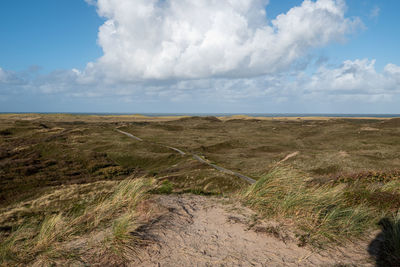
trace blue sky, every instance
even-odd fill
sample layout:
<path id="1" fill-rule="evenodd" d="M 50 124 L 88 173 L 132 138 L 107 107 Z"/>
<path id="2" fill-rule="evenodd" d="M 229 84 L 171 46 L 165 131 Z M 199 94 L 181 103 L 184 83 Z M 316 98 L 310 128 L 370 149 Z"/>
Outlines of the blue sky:
<path id="1" fill-rule="evenodd" d="M 48 0 L 33 1 L 25 0 L 3 0 L 0 5 L 0 16 L 3 22 L 0 25 L 1 38 L 0 47 L 0 64 L 2 68 L 17 71 L 25 70 L 32 66 L 40 66 L 44 72 L 48 72 L 58 69 L 84 68 L 87 62 L 92 61 L 101 56 L 101 48 L 96 44 L 98 28 L 104 21 L 98 16 L 94 7 L 88 5 L 84 0 L 58 0 L 60 1 Z"/>
<path id="2" fill-rule="evenodd" d="M 400 42 L 400 21 L 397 14 L 400 9 L 400 1 L 392 0 L 328 0 L 308 1 L 248 0 L 239 5 L 234 0 L 214 5 L 208 0 L 198 1 L 197 6 L 186 0 L 145 1 L 115 0 L 86 1 L 82 0 L 2 0 L 0 6 L 0 112 L 169 112 L 288 113 L 400 113 L 400 54 L 398 50 Z"/>

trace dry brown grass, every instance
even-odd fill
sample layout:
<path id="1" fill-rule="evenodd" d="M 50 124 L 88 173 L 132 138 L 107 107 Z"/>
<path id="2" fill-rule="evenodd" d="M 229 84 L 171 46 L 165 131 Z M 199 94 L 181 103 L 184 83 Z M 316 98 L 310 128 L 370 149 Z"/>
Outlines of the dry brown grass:
<path id="1" fill-rule="evenodd" d="M 96 197 L 89 201 L 86 195 L 73 192 L 81 199 L 85 199 L 86 203 L 82 205 L 76 197 L 70 199 L 73 206 L 68 209 L 60 210 L 52 214 L 45 215 L 48 209 L 54 209 L 53 205 L 58 205 L 58 199 L 47 196 L 48 201 L 45 208 L 33 215 L 28 216 L 16 208 L 12 211 L 14 215 L 23 217 L 23 222 L 16 224 L 8 235 L 2 237 L 0 248 L 0 263 L 4 265 L 23 265 L 37 263 L 48 265 L 72 262 L 85 262 L 85 259 L 92 257 L 94 253 L 101 254 L 102 262 L 109 260 L 123 262 L 127 256 L 124 252 L 131 252 L 140 241 L 130 234 L 139 226 L 139 215 L 136 211 L 137 205 L 146 197 L 146 193 L 152 188 L 152 181 L 148 179 L 128 179 L 110 186 L 108 193 L 95 191 L 95 185 L 92 189 Z M 67 188 L 58 192 L 71 195 L 73 190 L 79 191 L 79 188 Z M 89 241 L 94 235 L 99 238 L 98 243 L 91 245 Z M 82 241 L 80 245 L 72 245 L 78 240 Z M 42 214 L 45 219 L 39 219 Z M 79 211 L 75 208 L 80 205 Z M 2 217 L 7 215 L 1 214 Z"/>
<path id="2" fill-rule="evenodd" d="M 309 243 L 320 246 L 333 241 L 338 242 L 361 236 L 367 230 L 375 226 L 383 212 L 389 213 L 389 210 L 382 211 L 375 207 L 368 206 L 368 203 L 353 203 L 347 198 L 347 193 L 353 189 L 342 184 L 334 186 L 326 185 L 309 185 L 308 178 L 305 174 L 287 166 L 280 165 L 276 167 L 250 187 L 242 193 L 242 199 L 249 205 L 259 211 L 260 215 L 267 218 L 284 222 L 289 219 L 295 227 L 299 241 L 303 245 Z"/>

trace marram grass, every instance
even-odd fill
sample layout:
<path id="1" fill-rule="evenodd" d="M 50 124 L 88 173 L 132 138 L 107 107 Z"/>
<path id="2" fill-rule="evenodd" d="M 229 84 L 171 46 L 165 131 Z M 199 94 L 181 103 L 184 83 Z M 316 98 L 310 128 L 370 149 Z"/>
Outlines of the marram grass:
<path id="1" fill-rule="evenodd" d="M 21 265 L 32 264 L 35 260 L 40 259 L 46 265 L 53 263 L 57 260 L 57 257 L 64 257 L 70 252 L 62 250 L 60 245 L 73 239 L 91 232 L 111 227 L 111 236 L 105 239 L 109 242 L 108 246 L 114 246 L 124 249 L 124 246 L 130 246 L 133 236 L 128 233 L 134 231 L 137 224 L 136 206 L 145 197 L 147 192 L 152 188 L 152 179 L 127 179 L 115 185 L 109 194 L 95 199 L 84 207 L 84 211 L 78 214 L 71 212 L 67 212 L 59 213 L 47 216 L 38 224 L 27 221 L 12 232 L 0 245 L 0 265 Z"/>
<path id="2" fill-rule="evenodd" d="M 242 193 L 242 199 L 249 205 L 256 209 L 262 216 L 274 219 L 290 219 L 296 226 L 302 237 L 307 239 L 306 241 L 316 245 L 321 245 L 328 242 L 334 242 L 339 241 L 345 238 L 358 237 L 371 227 L 375 225 L 379 219 L 380 213 L 375 209 L 364 204 L 351 205 L 345 195 L 346 191 L 351 189 L 342 184 L 334 186 L 330 185 L 313 185 L 309 183 L 306 175 L 294 169 L 287 166 L 280 166 L 273 169 Z"/>

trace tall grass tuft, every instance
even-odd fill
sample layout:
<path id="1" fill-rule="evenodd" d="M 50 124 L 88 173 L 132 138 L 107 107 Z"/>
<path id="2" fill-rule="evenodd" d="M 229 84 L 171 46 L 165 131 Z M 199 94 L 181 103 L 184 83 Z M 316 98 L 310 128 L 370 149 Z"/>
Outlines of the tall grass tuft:
<path id="1" fill-rule="evenodd" d="M 33 249 L 36 251 L 40 251 L 47 248 L 54 242 L 61 237 L 60 235 L 68 231 L 66 228 L 70 226 L 64 224 L 63 218 L 61 214 L 57 214 L 46 218 L 41 224 L 39 232 L 36 236 L 34 240 L 35 244 Z"/>
<path id="2" fill-rule="evenodd" d="M 146 194 L 152 187 L 153 180 L 144 179 L 127 179 L 114 186 L 112 192 L 104 196 L 100 196 L 87 203 L 82 213 L 70 212 L 65 212 L 52 215 L 46 217 L 38 224 L 26 222 L 8 236 L 0 245 L 0 265 L 21 265 L 31 264 L 38 258 L 47 260 L 49 264 L 53 264 L 56 257 L 68 254 L 68 251 L 60 251 L 61 244 L 94 231 L 99 231 L 103 229 L 111 228 L 112 236 L 107 238 L 109 247 L 114 246 L 118 246 L 123 250 L 125 245 L 132 249 L 132 245 L 135 241 L 129 233 L 135 230 L 137 224 L 137 220 L 136 208 L 139 202 L 145 198 Z"/>
<path id="3" fill-rule="evenodd" d="M 344 237 L 350 237 L 359 236 L 375 222 L 376 218 L 373 210 L 365 205 L 361 204 L 357 205 L 349 205 L 345 195 L 346 190 L 345 185 L 336 185 L 338 186 L 326 185 L 318 186 L 307 183 L 308 180 L 306 175 L 287 166 L 278 166 L 260 179 L 243 193 L 241 197 L 248 204 L 254 207 L 264 216 L 276 219 L 290 219 L 296 224 L 300 234 L 300 238 L 302 242 L 310 242 L 316 245 L 321 245 L 327 242 L 339 241 Z"/>
<path id="4" fill-rule="evenodd" d="M 148 179 L 135 179 L 133 180 L 129 179 L 121 182 L 117 185 L 112 193 L 103 198 L 101 198 L 87 207 L 82 215 L 74 219 L 72 224 L 81 226 L 71 229 L 77 233 L 84 231 L 84 232 L 97 227 L 105 221 L 108 221 L 114 218 L 115 213 L 119 210 L 125 209 L 128 212 L 132 212 L 140 200 L 142 200 L 145 195 L 144 193 L 148 191 L 152 182 Z"/>

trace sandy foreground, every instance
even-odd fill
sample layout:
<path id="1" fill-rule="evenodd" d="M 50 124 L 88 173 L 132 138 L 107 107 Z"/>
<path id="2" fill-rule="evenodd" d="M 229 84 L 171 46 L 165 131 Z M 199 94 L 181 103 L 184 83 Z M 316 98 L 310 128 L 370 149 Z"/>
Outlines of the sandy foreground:
<path id="1" fill-rule="evenodd" d="M 280 229 L 278 225 L 259 221 L 254 222 L 255 213 L 237 203 L 228 203 L 225 199 L 192 195 L 160 195 L 153 200 L 160 208 L 159 216 L 149 225 L 141 229 L 141 237 L 148 240 L 147 244 L 142 247 L 132 260 L 131 266 L 336 266 L 342 264 L 361 266 L 373 266 L 366 251 L 366 244 L 361 244 L 357 247 L 354 243 L 342 248 L 320 252 L 314 251 L 309 247 L 300 247 L 291 234 Z"/>

